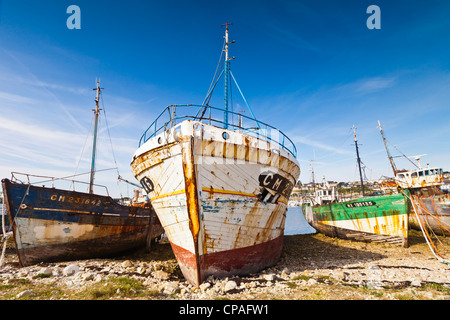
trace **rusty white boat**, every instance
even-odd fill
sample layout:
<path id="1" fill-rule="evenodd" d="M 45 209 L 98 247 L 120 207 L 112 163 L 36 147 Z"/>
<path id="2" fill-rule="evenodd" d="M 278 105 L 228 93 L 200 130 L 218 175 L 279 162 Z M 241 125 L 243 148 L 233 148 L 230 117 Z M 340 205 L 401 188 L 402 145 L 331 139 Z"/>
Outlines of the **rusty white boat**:
<path id="1" fill-rule="evenodd" d="M 296 148 L 290 139 L 280 131 L 251 117 L 229 110 L 228 90 L 232 79 L 240 91 L 230 67 L 228 32 L 229 28 L 226 23 L 224 47 L 224 67 L 218 76 L 213 79 L 214 87 L 224 75 L 224 109 L 208 105 L 213 89 L 209 91 L 203 105 L 172 105 L 166 108 L 145 132 L 133 157 L 131 165 L 132 171 L 150 196 L 152 204 L 167 235 L 183 275 L 192 284 L 198 287 L 207 276 L 223 277 L 253 273 L 277 263 L 281 255 L 283 243 L 284 226 L 289 196 L 300 174 L 300 168 L 296 156 Z"/>
<path id="2" fill-rule="evenodd" d="M 378 122 L 380 131 L 386 150 L 389 160 L 395 176 L 393 180 L 397 189 L 401 192 L 406 190 L 410 191 L 411 211 L 409 215 L 409 224 L 413 229 L 422 230 L 421 226 L 426 227 L 433 232 L 437 234 L 450 235 L 450 194 L 443 192 L 440 188 L 444 183 L 443 169 L 438 167 L 429 167 L 423 168 L 420 163 L 420 157 L 424 155 L 411 157 L 416 159 L 417 165 L 405 156 L 417 169 L 412 170 L 398 170 L 393 158 L 390 153 L 380 122 Z"/>
<path id="3" fill-rule="evenodd" d="M 106 257 L 151 244 L 152 240 L 161 235 L 164 231 L 149 201 L 140 203 L 136 202 L 125 205 L 118 202 L 109 196 L 105 187 L 106 195 L 94 193 L 94 187 L 100 186 L 94 184 L 96 139 L 99 110 L 99 97 L 101 89 L 97 81 L 97 91 L 94 128 L 92 160 L 89 187 L 89 192 L 81 192 L 75 191 L 75 185 L 86 182 L 65 178 L 58 178 L 16 173 L 12 172 L 12 179 L 2 179 L 4 200 L 12 229 L 20 264 L 26 266 L 42 262 L 51 262 L 82 259 Z M 55 184 L 64 184 L 64 180 L 72 184 L 73 189 L 55 188 Z"/>

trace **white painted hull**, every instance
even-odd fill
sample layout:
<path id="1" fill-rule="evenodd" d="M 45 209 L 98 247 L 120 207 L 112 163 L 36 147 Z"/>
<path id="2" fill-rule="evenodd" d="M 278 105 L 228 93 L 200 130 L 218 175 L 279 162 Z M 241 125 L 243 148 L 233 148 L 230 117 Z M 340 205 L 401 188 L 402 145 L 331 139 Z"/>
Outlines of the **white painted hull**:
<path id="1" fill-rule="evenodd" d="M 183 273 L 189 282 L 198 285 L 209 275 L 222 277 L 237 274 L 245 274 L 258 271 L 277 262 L 281 254 L 283 233 L 289 195 L 300 174 L 299 164 L 292 155 L 284 150 L 276 150 L 275 145 L 239 132 L 224 129 L 193 121 L 184 121 L 179 125 L 149 140 L 137 150 L 131 164 L 132 170 L 137 179 L 147 186 L 153 206 L 168 237 Z M 228 135 L 226 140 L 221 134 L 226 131 Z"/>

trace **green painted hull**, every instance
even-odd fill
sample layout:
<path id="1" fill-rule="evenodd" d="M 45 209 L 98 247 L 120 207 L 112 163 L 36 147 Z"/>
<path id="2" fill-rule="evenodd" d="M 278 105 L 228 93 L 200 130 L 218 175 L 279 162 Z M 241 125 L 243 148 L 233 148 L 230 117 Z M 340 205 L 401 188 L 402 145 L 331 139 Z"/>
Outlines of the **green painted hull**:
<path id="1" fill-rule="evenodd" d="M 314 227 L 317 231 L 329 236 L 369 242 L 387 242 L 407 246 L 408 230 L 408 202 L 406 197 L 401 194 L 394 194 L 392 195 L 385 195 L 355 199 L 351 201 L 336 203 L 326 204 L 318 206 L 306 206 L 304 211 L 305 217 L 309 224 Z"/>

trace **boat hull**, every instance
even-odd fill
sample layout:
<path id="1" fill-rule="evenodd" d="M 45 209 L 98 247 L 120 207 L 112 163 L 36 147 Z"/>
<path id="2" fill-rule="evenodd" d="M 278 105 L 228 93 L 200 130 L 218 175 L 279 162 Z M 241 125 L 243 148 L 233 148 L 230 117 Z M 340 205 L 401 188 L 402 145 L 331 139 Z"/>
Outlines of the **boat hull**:
<path id="1" fill-rule="evenodd" d="M 12 227 L 20 264 L 26 266 L 42 262 L 51 262 L 106 257 L 143 246 L 164 232 L 154 211 L 151 207 L 126 206 L 118 204 L 111 197 L 65 190 L 15 183 L 3 178 L 2 182 L 9 219 Z"/>
<path id="2" fill-rule="evenodd" d="M 289 157 L 286 152 L 273 152 L 270 144 L 244 134 L 229 130 L 226 135 L 221 134 L 227 130 L 193 121 L 184 121 L 180 126 L 179 136 L 173 134 L 178 130 L 173 127 L 162 135 L 166 140 L 161 141 L 157 135 L 145 143 L 136 153 L 131 165 L 133 173 L 141 183 L 149 188 L 152 204 L 166 232 L 184 277 L 193 285 L 198 286 L 208 276 L 222 277 L 248 274 L 276 264 L 282 254 L 284 226 L 289 195 L 300 173 L 298 164 L 293 156 Z"/>
<path id="3" fill-rule="evenodd" d="M 317 206 L 305 206 L 305 217 L 308 223 L 312 226 L 319 232 L 328 236 L 360 241 L 371 242 L 384 242 L 401 245 L 407 248 L 408 242 L 408 203 L 402 194 L 396 194 L 371 197 L 366 197 L 345 202 L 328 204 Z"/>
<path id="4" fill-rule="evenodd" d="M 424 196 L 411 195 L 411 197 L 422 224 L 433 231 L 435 233 L 439 235 L 450 235 L 450 194 L 438 194 L 440 195 Z M 412 229 L 421 230 L 417 216 L 413 209 L 409 217 L 409 222 Z"/>

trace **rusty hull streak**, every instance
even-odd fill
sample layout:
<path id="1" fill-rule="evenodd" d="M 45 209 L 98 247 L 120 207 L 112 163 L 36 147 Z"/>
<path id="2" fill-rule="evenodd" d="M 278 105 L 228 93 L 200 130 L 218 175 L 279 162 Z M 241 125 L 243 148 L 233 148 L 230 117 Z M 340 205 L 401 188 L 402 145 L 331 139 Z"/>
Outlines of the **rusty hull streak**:
<path id="1" fill-rule="evenodd" d="M 154 192 L 158 193 L 156 186 L 158 177 L 151 177 L 149 169 L 163 162 L 165 158 L 173 156 L 174 148 L 167 152 L 162 149 L 176 145 L 176 155 L 181 156 L 182 170 L 184 177 L 186 204 L 185 208 L 192 237 L 194 252 L 190 254 L 185 248 L 179 247 L 179 243 L 171 243 L 178 261 L 187 280 L 198 287 L 203 280 L 205 273 L 212 272 L 205 263 L 211 259 L 219 259 L 222 255 L 221 250 L 215 252 L 216 246 L 223 246 L 222 241 L 228 246 L 230 251 L 225 250 L 222 263 L 227 263 L 228 254 L 236 252 L 234 260 L 247 259 L 240 252 L 252 252 L 252 245 L 259 250 L 267 246 L 279 248 L 282 244 L 282 230 L 284 225 L 287 200 L 284 196 L 280 196 L 280 203 L 267 205 L 258 200 L 249 207 L 245 208 L 246 212 L 243 218 L 244 222 L 242 226 L 237 226 L 236 239 L 222 239 L 220 235 L 211 232 L 203 221 L 200 199 L 199 183 L 197 175 L 204 157 L 211 157 L 217 159 L 223 159 L 223 164 L 256 164 L 276 168 L 282 175 L 294 184 L 300 172 L 298 165 L 288 156 L 283 153 L 273 151 L 269 142 L 253 137 L 242 135 L 242 143 L 234 143 L 240 141 L 223 140 L 204 137 L 203 130 L 194 131 L 193 135 L 180 135 L 179 140 L 147 151 L 134 158 L 131 164 L 132 170 L 136 178 L 140 179 L 144 176 L 150 177 L 155 184 Z M 232 212 L 239 209 L 236 202 L 232 200 L 228 204 L 229 212 L 225 216 L 222 223 L 234 225 Z M 246 181 L 235 191 L 251 193 L 258 193 L 260 189 L 248 190 L 251 181 Z M 205 197 L 216 202 L 218 193 L 216 193 L 213 185 L 202 186 L 211 190 Z M 251 238 L 251 242 L 245 239 L 249 236 L 246 225 L 254 229 L 252 236 L 256 235 L 255 239 Z M 277 250 L 275 250 L 270 258 L 265 255 L 261 259 L 273 261 L 278 255 Z M 230 179 L 230 173 L 225 170 L 221 173 Z M 209 172 L 214 175 L 216 161 Z M 239 247 L 248 242 L 249 247 Z M 267 146 L 268 150 L 260 149 Z M 258 222 L 262 217 L 264 221 Z M 268 210 L 272 211 L 269 216 Z M 277 238 L 273 239 L 275 233 Z M 231 180 L 227 182 L 232 184 Z"/>
<path id="2" fill-rule="evenodd" d="M 195 259 L 197 264 L 196 269 L 197 274 L 194 279 L 197 286 L 200 285 L 201 278 L 200 273 L 201 269 L 199 263 L 200 263 L 198 245 L 198 239 L 200 227 L 198 194 L 194 161 L 193 144 L 194 146 L 194 137 L 191 137 L 190 142 L 187 146 L 183 143 L 182 148 L 183 170 L 185 178 L 185 182 L 186 198 L 189 221 L 189 227 L 193 237 L 195 253 Z"/>
<path id="3" fill-rule="evenodd" d="M 116 253 L 145 244 L 147 236 L 157 236 L 159 221 L 150 205 L 144 205 L 124 206 L 117 203 L 110 197 L 52 188 L 40 187 L 15 183 L 4 178 L 3 185 L 5 192 L 5 201 L 14 236 L 16 248 L 21 266 L 25 266 L 40 262 L 69 260 L 100 257 L 109 254 Z M 82 199 L 79 203 L 72 203 L 75 198 Z M 53 199 L 57 194 L 59 200 Z"/>

